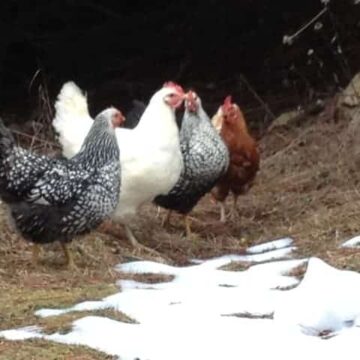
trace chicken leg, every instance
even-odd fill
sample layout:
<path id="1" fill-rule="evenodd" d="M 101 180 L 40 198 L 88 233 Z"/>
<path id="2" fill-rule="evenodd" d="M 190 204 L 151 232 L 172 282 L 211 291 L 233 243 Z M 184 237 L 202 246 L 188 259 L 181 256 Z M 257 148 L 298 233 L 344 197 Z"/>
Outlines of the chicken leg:
<path id="1" fill-rule="evenodd" d="M 151 254 L 156 257 L 156 259 L 162 262 L 164 262 L 164 258 L 168 262 L 169 260 L 165 258 L 165 257 L 155 250 L 148 247 L 138 242 L 138 241 L 133 233 L 133 232 L 129 226 L 124 224 L 124 226 L 127 238 L 134 249 L 147 252 Z"/>
<path id="2" fill-rule="evenodd" d="M 172 211 L 170 210 L 168 210 L 166 215 L 164 216 L 161 226 L 164 227 L 168 226 L 170 224 L 171 214 L 172 216 Z"/>
<path id="3" fill-rule="evenodd" d="M 191 221 L 188 215 L 186 213 L 184 216 L 184 220 L 186 236 L 188 238 L 190 238 L 193 234 L 191 230 Z"/>
<path id="4" fill-rule="evenodd" d="M 156 218 L 160 217 L 161 213 L 161 207 L 159 206 L 155 207 L 157 208 L 156 214 L 155 218 Z"/>
<path id="5" fill-rule="evenodd" d="M 226 222 L 226 218 L 225 205 L 223 201 L 221 201 L 219 202 L 220 212 L 220 222 L 224 223 Z"/>
<path id="6" fill-rule="evenodd" d="M 33 265 L 37 265 L 39 262 L 39 257 L 42 251 L 42 249 L 39 244 L 34 243 L 32 246 L 32 261 Z"/>
<path id="7" fill-rule="evenodd" d="M 130 242 L 131 245 L 135 248 L 141 247 L 139 246 L 142 245 L 138 242 L 131 229 L 128 225 L 124 225 L 125 230 L 127 238 Z"/>
<path id="8" fill-rule="evenodd" d="M 237 206 L 237 202 L 239 195 L 235 194 L 233 194 L 233 204 L 231 210 L 229 214 L 229 216 L 232 221 L 236 220 L 239 216 L 239 212 Z"/>
<path id="9" fill-rule="evenodd" d="M 65 243 L 61 242 L 61 247 L 63 251 L 66 261 L 66 265 L 68 268 L 69 269 L 73 269 L 73 270 L 77 268 L 74 262 L 72 254 L 67 244 L 68 243 Z"/>

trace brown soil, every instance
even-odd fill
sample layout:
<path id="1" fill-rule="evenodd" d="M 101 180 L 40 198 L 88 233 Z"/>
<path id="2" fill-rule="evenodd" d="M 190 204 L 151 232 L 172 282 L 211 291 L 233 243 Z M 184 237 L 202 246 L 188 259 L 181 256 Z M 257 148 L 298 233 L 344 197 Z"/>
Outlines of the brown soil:
<path id="1" fill-rule="evenodd" d="M 338 111 L 336 116 L 327 116 L 326 112 L 316 117 L 309 117 L 294 125 L 275 127 L 260 140 L 261 158 L 261 168 L 254 187 L 239 200 L 239 218 L 222 225 L 218 220 L 220 212 L 209 196 L 205 197 L 192 212 L 194 236 L 189 239 L 185 237 L 182 217 L 175 215 L 170 226 L 162 229 L 161 222 L 164 211 L 159 216 L 156 206 L 148 205 L 142 209 L 134 229 L 136 235 L 143 244 L 158 251 L 159 257 L 146 251 L 134 251 L 125 239 L 124 232 L 120 227 L 112 226 L 110 231 L 104 227 L 80 240 L 75 240 L 72 245 L 78 270 L 70 271 L 64 267 L 62 253 L 57 244 L 46 246 L 41 263 L 37 265 L 32 265 L 30 246 L 9 228 L 6 211 L 0 213 L 1 242 L 0 247 L 0 329 L 40 323 L 33 314 L 35 310 L 42 307 L 58 307 L 70 305 L 82 300 L 102 298 L 117 291 L 114 281 L 125 276 L 112 270 L 115 264 L 137 259 L 166 259 L 173 264 L 182 265 L 187 264 L 191 258 L 206 258 L 228 253 L 243 253 L 247 246 L 285 236 L 292 236 L 298 249 L 298 256 L 319 256 L 329 263 L 341 268 L 360 270 L 360 256 L 356 250 L 342 249 L 338 246 L 345 240 L 360 233 L 360 203 L 358 157 L 357 132 L 359 128 L 356 113 L 350 117 L 346 111 Z M 30 358 L 33 353 L 39 354 L 45 343 L 39 341 L 18 343 L 0 342 L 0 352 L 14 359 Z M 82 348 L 48 344 L 56 356 L 51 357 L 47 354 L 35 358 L 94 359 L 106 359 L 104 355 L 87 351 Z M 41 325 L 51 330 L 69 326 L 73 318 L 69 317 L 43 320 Z M 147 282 L 166 281 L 171 279 L 150 274 Z M 16 349 L 24 357 L 12 357 Z M 116 318 L 132 321 L 117 314 Z M 82 252 L 76 250 L 80 243 Z M 70 355 L 62 357 L 68 351 Z"/>

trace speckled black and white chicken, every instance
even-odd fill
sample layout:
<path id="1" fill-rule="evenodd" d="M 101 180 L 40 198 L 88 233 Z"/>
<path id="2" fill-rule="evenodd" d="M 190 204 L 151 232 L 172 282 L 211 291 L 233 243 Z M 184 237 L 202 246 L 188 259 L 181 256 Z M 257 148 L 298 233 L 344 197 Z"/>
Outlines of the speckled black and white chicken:
<path id="1" fill-rule="evenodd" d="M 203 108 L 200 99 L 194 91 L 188 91 L 185 102 L 185 109 L 180 132 L 180 143 L 184 166 L 182 173 L 178 181 L 171 191 L 167 195 L 157 196 L 154 203 L 169 210 L 174 210 L 184 215 L 185 221 L 186 235 L 190 237 L 191 233 L 188 214 L 203 196 L 211 190 L 221 176 L 226 172 L 229 162 L 229 158 L 228 149 L 211 123 L 209 118 Z"/>
<path id="2" fill-rule="evenodd" d="M 120 183 L 119 149 L 114 129 L 123 123 L 124 118 L 118 110 L 111 108 L 104 111 L 97 116 L 78 154 L 70 159 L 53 159 L 43 155 L 38 155 L 16 145 L 11 133 L 0 119 L 0 195 L 3 201 L 8 204 L 9 209 L 14 225 L 24 238 L 35 244 L 33 248 L 33 258 L 37 260 L 39 248 L 38 244 L 50 243 L 56 241 L 60 242 L 66 257 L 68 265 L 73 266 L 71 255 L 66 246 L 75 236 L 87 233 L 94 229 L 106 218 L 111 215 L 118 203 Z"/>

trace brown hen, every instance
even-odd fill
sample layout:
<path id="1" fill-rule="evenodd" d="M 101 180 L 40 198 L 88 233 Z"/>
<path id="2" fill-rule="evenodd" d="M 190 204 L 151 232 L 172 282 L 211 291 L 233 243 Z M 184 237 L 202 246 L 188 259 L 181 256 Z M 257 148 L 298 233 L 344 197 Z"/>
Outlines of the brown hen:
<path id="1" fill-rule="evenodd" d="M 222 138 L 228 148 L 230 156 L 230 161 L 228 169 L 224 176 L 218 182 L 212 192 L 213 197 L 220 203 L 220 222 L 226 222 L 225 206 L 224 203 L 230 191 L 234 198 L 233 207 L 230 214 L 233 218 L 238 214 L 237 203 L 239 195 L 247 192 L 252 186 L 259 167 L 260 158 L 256 142 L 253 137 L 249 134 L 244 117 L 238 105 L 232 102 L 231 97 L 229 95 L 212 119 L 213 126 L 219 131 Z"/>

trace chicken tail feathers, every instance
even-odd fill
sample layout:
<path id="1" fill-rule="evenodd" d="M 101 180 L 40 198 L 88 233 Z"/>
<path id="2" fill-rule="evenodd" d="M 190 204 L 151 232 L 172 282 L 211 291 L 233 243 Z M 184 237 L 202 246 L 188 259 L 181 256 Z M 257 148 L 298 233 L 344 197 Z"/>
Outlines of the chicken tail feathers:
<path id="1" fill-rule="evenodd" d="M 51 217 L 51 211 L 49 211 L 49 207 L 40 205 L 32 204 L 25 202 L 15 202 L 10 204 L 10 211 L 16 228 L 23 234 L 27 234 L 32 241 L 37 242 L 50 242 L 48 238 L 49 235 L 47 229 L 50 225 Z"/>
<path id="2" fill-rule="evenodd" d="M 77 85 L 73 82 L 68 82 L 63 85 L 57 99 L 55 106 L 56 112 L 62 114 L 70 114 L 82 116 L 89 116 L 88 108 L 87 97 Z"/>
<path id="3" fill-rule="evenodd" d="M 62 232 L 63 227 L 59 227 L 60 219 L 63 218 L 68 210 L 67 208 L 51 208 L 51 212 L 48 205 L 36 204 L 23 201 L 13 202 L 10 205 L 10 211 L 16 228 L 25 236 L 25 234 L 32 241 L 36 243 L 49 243 L 58 240 L 63 240 L 68 238 L 68 234 L 66 231 Z"/>
<path id="4" fill-rule="evenodd" d="M 52 123 L 54 130 L 59 135 L 58 139 L 63 149 L 63 155 L 68 158 L 74 156 L 80 149 L 85 137 L 91 126 L 93 121 L 88 112 L 88 105 L 86 96 L 78 86 L 73 82 L 67 82 L 62 87 L 55 104 L 56 113 Z"/>
<path id="5" fill-rule="evenodd" d="M 8 155 L 9 151 L 11 151 L 15 145 L 15 140 L 10 130 L 6 127 L 1 118 L 0 119 L 0 159 L 1 159 Z"/>

